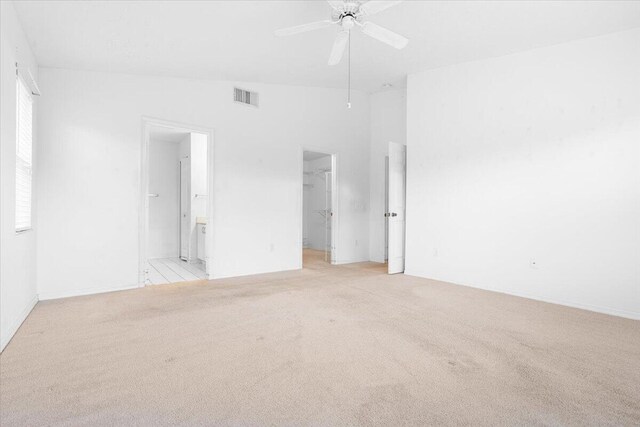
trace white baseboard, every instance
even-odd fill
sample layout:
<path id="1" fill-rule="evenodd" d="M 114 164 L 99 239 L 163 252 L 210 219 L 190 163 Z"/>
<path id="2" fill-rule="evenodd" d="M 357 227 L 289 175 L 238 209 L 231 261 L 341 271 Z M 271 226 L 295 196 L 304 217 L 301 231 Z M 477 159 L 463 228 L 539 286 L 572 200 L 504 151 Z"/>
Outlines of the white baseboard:
<path id="1" fill-rule="evenodd" d="M 64 298 L 97 294 L 120 291 L 134 289 L 141 287 L 144 287 L 137 284 L 129 285 L 116 287 L 102 288 L 90 288 L 78 290 L 57 292 L 42 292 L 37 295 L 40 301 Z"/>
<path id="2" fill-rule="evenodd" d="M 495 292 L 502 293 L 515 296 L 534 300 L 564 306 L 590 311 L 614 316 L 628 318 L 634 320 L 640 320 L 640 313 L 601 306 L 557 300 L 521 293 L 509 292 L 505 292 L 493 290 Z"/>
<path id="3" fill-rule="evenodd" d="M 366 258 L 361 258 L 345 259 L 335 260 L 337 261 L 332 264 L 335 265 L 341 265 L 357 263 L 370 262 L 367 256 Z"/>
<path id="4" fill-rule="evenodd" d="M 225 279 L 253 276 L 258 275 L 276 273 L 293 271 L 300 270 L 302 267 L 295 266 L 290 268 L 270 270 L 264 270 L 255 272 L 241 273 L 237 273 L 225 275 L 220 275 L 212 274 L 208 280 Z"/>
<path id="5" fill-rule="evenodd" d="M 457 286 L 462 286 L 494 292 L 543 302 L 560 305 L 585 310 L 619 317 L 628 318 L 634 320 L 640 320 L 640 312 L 636 312 L 606 307 L 560 300 L 519 292 L 509 292 L 502 290 L 498 290 L 486 287 L 454 283 L 433 277 L 428 277 L 416 272 L 405 271 L 404 274 L 412 276 L 434 280 Z"/>
<path id="6" fill-rule="evenodd" d="M 8 344 L 37 303 L 39 298 L 35 294 L 34 296 L 25 307 L 19 315 L 10 326 L 7 331 L 3 331 L 2 336 L 0 343 L 0 352 L 2 352 Z"/>

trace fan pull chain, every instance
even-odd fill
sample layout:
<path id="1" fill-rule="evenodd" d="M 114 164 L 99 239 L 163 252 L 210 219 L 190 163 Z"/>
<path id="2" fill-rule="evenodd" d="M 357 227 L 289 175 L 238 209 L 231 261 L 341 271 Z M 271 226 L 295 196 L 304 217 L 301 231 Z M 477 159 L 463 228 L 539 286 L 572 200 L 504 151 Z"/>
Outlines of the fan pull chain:
<path id="1" fill-rule="evenodd" d="M 348 33 L 348 89 L 347 106 L 349 110 L 351 107 L 351 30 L 349 30 Z"/>

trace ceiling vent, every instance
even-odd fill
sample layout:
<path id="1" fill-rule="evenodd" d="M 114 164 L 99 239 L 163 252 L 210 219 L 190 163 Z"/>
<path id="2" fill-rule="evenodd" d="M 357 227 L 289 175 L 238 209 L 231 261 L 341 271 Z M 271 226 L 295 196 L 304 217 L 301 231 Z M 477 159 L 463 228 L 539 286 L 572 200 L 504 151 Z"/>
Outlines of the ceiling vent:
<path id="1" fill-rule="evenodd" d="M 240 103 L 253 106 L 258 108 L 258 102 L 259 96 L 257 92 L 253 92 L 238 88 L 234 88 L 234 101 Z"/>

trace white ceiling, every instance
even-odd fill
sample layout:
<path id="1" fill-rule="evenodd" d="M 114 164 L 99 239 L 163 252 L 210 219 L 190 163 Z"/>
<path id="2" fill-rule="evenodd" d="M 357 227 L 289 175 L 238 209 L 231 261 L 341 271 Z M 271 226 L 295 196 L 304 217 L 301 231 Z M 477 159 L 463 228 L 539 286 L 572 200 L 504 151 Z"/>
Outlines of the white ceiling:
<path id="1" fill-rule="evenodd" d="M 321 153 L 317 152 L 305 151 L 303 153 L 303 160 L 306 161 L 310 161 L 329 156 L 329 154 Z"/>
<path id="2" fill-rule="evenodd" d="M 172 2 L 168 1 L 113 2 L 61 1 L 18 1 L 15 6 L 40 66 L 158 75 L 331 87 L 345 87 L 346 61 L 332 68 L 326 65 L 336 28 L 327 28 L 286 38 L 274 37 L 275 29 L 329 18 L 331 9 L 325 1 L 259 1 Z M 408 0 L 369 19 L 410 38 L 409 45 L 400 52 L 357 31 L 353 33 L 352 48 L 354 89 L 378 92 L 384 82 L 402 86 L 408 73 L 483 58 L 497 56 L 640 26 L 640 1 L 424 1 Z"/>
<path id="3" fill-rule="evenodd" d="M 149 130 L 149 135 L 150 141 L 162 141 L 166 142 L 177 143 L 183 140 L 189 133 L 189 132 L 184 131 L 172 128 L 161 126 L 152 126 Z"/>

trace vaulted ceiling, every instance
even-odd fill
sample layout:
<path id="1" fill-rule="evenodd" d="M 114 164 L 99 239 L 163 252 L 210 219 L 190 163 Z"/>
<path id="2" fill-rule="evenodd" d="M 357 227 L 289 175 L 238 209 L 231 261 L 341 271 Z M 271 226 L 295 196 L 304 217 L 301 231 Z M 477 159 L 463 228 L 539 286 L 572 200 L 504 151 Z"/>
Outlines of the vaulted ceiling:
<path id="1" fill-rule="evenodd" d="M 331 10 L 326 1 L 259 1 L 143 1 L 137 2 L 23 1 L 15 2 L 15 7 L 40 66 L 156 75 L 331 87 L 345 87 L 347 61 L 331 68 L 326 63 L 337 29 L 332 27 L 285 38 L 274 37 L 275 29 L 330 18 Z M 482 58 L 493 57 L 640 26 L 640 1 L 423 1 L 409 0 L 369 18 L 374 22 L 406 36 L 411 40 L 404 50 L 399 51 L 354 31 L 352 42 L 353 88 L 373 92 L 379 90 L 384 83 L 402 86 L 408 73 Z"/>

